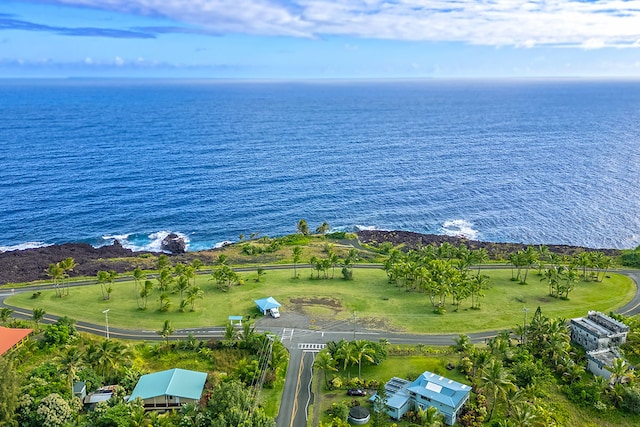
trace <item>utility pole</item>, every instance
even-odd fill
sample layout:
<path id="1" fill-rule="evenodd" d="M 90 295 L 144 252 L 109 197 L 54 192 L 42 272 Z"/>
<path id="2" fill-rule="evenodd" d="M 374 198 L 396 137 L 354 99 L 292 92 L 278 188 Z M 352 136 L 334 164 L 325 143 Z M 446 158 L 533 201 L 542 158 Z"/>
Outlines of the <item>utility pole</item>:
<path id="1" fill-rule="evenodd" d="M 356 338 L 356 333 L 357 317 L 357 313 L 355 310 L 353 314 L 354 317 L 353 322 L 354 326 L 353 335 L 353 339 L 355 342 Z"/>
<path id="2" fill-rule="evenodd" d="M 107 309 L 103 311 L 103 314 L 105 314 L 106 330 L 106 339 L 108 340 L 110 339 L 109 334 L 108 314 L 108 313 L 110 309 Z"/>
<path id="3" fill-rule="evenodd" d="M 522 344 L 525 344 L 526 330 L 527 316 L 528 308 L 526 307 L 523 308 L 524 316 L 523 329 Z"/>

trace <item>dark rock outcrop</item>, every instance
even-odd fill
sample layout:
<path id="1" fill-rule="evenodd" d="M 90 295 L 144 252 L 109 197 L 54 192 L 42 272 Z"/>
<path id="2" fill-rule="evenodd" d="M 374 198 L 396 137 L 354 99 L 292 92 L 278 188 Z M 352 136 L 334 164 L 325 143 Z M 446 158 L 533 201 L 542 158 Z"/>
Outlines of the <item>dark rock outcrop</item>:
<path id="1" fill-rule="evenodd" d="M 417 249 L 431 244 L 438 246 L 445 242 L 457 246 L 463 244 L 473 251 L 482 248 L 486 249 L 491 259 L 508 259 L 509 254 L 524 249 L 528 246 L 540 246 L 537 244 L 529 245 L 521 243 L 506 243 L 486 242 L 467 239 L 463 237 L 456 237 L 445 235 L 422 234 L 413 232 L 403 231 L 361 230 L 356 233 L 360 242 L 374 246 L 387 242 L 391 243 L 395 246 L 402 246 L 405 250 Z M 598 249 L 565 245 L 542 244 L 548 247 L 549 251 L 562 255 L 573 255 L 580 252 L 587 251 L 599 251 L 608 256 L 619 256 L 622 251 L 615 249 Z"/>
<path id="2" fill-rule="evenodd" d="M 163 239 L 161 243 L 161 248 L 163 251 L 167 251 L 173 254 L 180 254 L 186 252 L 186 244 L 185 240 L 181 237 L 174 233 L 171 233 Z"/>

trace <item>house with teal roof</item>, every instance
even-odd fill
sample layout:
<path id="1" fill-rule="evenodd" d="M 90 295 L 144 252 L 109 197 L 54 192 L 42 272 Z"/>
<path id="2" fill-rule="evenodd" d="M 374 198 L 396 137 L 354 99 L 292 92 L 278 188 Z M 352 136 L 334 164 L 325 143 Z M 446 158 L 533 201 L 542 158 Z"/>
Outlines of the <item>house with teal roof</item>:
<path id="1" fill-rule="evenodd" d="M 271 310 L 276 309 L 278 309 L 281 305 L 279 302 L 272 297 L 269 297 L 253 301 L 255 302 L 258 309 L 265 315 Z"/>
<path id="2" fill-rule="evenodd" d="M 207 377 L 207 373 L 175 368 L 168 370 L 145 375 L 140 378 L 129 399 L 131 401 L 139 398 L 143 400 L 145 409 L 152 410 L 163 410 L 177 408 L 185 404 L 199 401 L 201 397 Z"/>
<path id="3" fill-rule="evenodd" d="M 444 420 L 447 425 L 453 425 L 461 409 L 468 400 L 470 396 L 471 387 L 428 371 L 426 371 L 412 382 L 401 378 L 395 377 L 385 384 L 387 414 L 398 421 L 406 412 L 420 408 L 424 410 L 428 407 L 434 407 L 444 416 Z"/>

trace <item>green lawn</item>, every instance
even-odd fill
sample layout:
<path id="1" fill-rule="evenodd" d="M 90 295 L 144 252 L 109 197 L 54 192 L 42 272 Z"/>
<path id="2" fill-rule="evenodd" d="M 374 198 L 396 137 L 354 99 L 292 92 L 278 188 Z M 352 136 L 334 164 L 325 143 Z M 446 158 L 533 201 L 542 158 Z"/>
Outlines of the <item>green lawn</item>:
<path id="1" fill-rule="evenodd" d="M 310 269 L 298 270 L 300 279 L 293 279 L 293 270 L 268 270 L 259 283 L 255 280 L 257 273 L 242 273 L 245 284 L 225 292 L 217 288 L 208 275 L 198 276 L 198 284 L 205 292 L 205 299 L 197 301 L 195 312 L 178 312 L 179 295 L 171 295 L 172 305 L 169 311 L 160 313 L 157 289 L 149 298 L 147 310 L 137 309 L 133 282 L 115 283 L 111 300 L 103 301 L 99 284 L 78 288 L 71 288 L 69 297 L 57 298 L 53 291 L 44 291 L 38 299 L 31 299 L 31 293 L 18 294 L 9 298 L 7 303 L 26 308 L 43 308 L 46 312 L 98 324 L 105 323 L 102 311 L 109 307 L 109 326 L 158 331 L 165 319 L 170 319 L 174 328 L 225 325 L 229 315 L 256 314 L 254 300 L 271 295 L 283 304 L 280 312 L 301 311 L 309 315 L 321 327 L 324 321 L 349 321 L 357 311 L 359 326 L 387 330 L 423 333 L 455 333 L 510 328 L 523 321 L 523 307 L 527 307 L 531 316 L 539 305 L 546 316 L 568 318 L 585 315 L 588 310 L 610 311 L 623 305 L 633 297 L 636 288 L 627 276 L 612 274 L 603 283 L 579 282 L 577 287 L 570 295 L 570 300 L 561 300 L 549 297 L 547 284 L 533 271 L 529 273 L 528 286 L 511 281 L 510 269 L 485 271 L 491 278 L 492 287 L 481 301 L 481 310 L 470 310 L 470 300 L 464 301 L 457 312 L 448 299 L 446 315 L 434 314 L 427 295 L 389 284 L 384 271 L 376 269 L 355 269 L 353 281 L 345 281 L 339 278 L 324 280 L 309 280 Z"/>

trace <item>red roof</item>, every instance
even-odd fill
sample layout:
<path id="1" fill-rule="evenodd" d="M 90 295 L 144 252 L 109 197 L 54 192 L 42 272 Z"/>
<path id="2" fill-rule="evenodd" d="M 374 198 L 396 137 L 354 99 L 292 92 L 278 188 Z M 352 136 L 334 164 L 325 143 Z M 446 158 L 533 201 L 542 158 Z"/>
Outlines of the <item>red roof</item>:
<path id="1" fill-rule="evenodd" d="M 12 328 L 0 327 L 0 355 L 5 353 L 15 345 L 19 343 L 33 331 L 32 329 L 22 329 Z"/>

